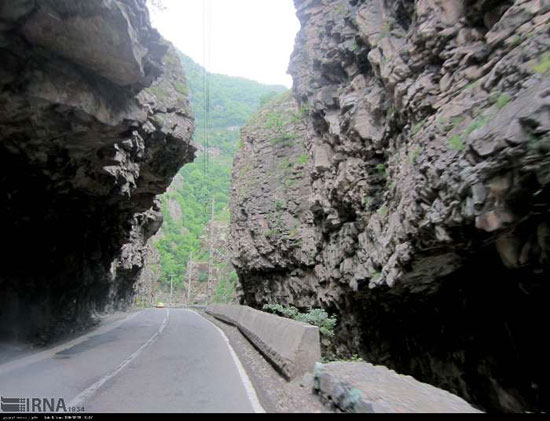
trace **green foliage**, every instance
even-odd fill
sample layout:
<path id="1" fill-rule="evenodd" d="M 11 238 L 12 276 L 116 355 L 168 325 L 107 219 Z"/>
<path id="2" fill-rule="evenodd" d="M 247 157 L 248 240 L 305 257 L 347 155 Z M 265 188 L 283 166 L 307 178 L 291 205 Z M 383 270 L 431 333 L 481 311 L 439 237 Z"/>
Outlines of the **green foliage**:
<path id="1" fill-rule="evenodd" d="M 188 91 L 187 87 L 183 84 L 177 81 L 173 83 L 174 87 L 176 90 L 178 92 L 183 95 L 187 96 L 188 95 Z"/>
<path id="2" fill-rule="evenodd" d="M 505 93 L 501 93 L 497 98 L 495 103 L 497 107 L 499 110 L 505 107 L 511 100 L 511 96 Z"/>
<path id="3" fill-rule="evenodd" d="M 270 102 L 277 96 L 277 92 L 268 92 L 268 93 L 261 96 L 260 99 L 260 106 L 263 106 Z"/>
<path id="4" fill-rule="evenodd" d="M 416 164 L 417 161 L 422 151 L 422 148 L 418 146 L 413 149 L 413 150 L 409 152 L 408 159 L 409 163 L 412 165 Z"/>
<path id="5" fill-rule="evenodd" d="M 309 162 L 309 158 L 310 159 L 308 154 L 304 153 L 298 157 L 297 162 L 300 165 L 305 165 Z"/>
<path id="6" fill-rule="evenodd" d="M 412 126 L 411 133 L 414 135 L 418 134 L 419 130 L 420 131 L 424 124 L 424 121 L 416 123 Z"/>
<path id="7" fill-rule="evenodd" d="M 273 111 L 267 114 L 265 121 L 264 128 L 269 130 L 273 130 L 279 132 L 283 130 L 285 125 L 285 119 L 282 113 Z"/>
<path id="8" fill-rule="evenodd" d="M 210 94 L 210 123 L 213 128 L 224 128 L 243 125 L 261 104 L 261 100 L 265 101 L 281 92 L 286 91 L 286 87 L 275 85 L 265 85 L 247 79 L 216 74 L 209 74 Z M 197 121 L 197 127 L 201 127 L 200 122 L 204 121 L 204 107 L 205 101 L 203 89 L 203 83 L 204 69 L 190 58 L 179 52 L 186 76 L 188 88 L 191 94 L 191 100 L 195 117 Z"/>
<path id="9" fill-rule="evenodd" d="M 173 279 L 175 288 L 182 288 L 187 263 L 192 253 L 194 261 L 205 261 L 209 257 L 202 249 L 201 237 L 210 218 L 210 207 L 213 196 L 215 200 L 215 220 L 229 222 L 229 202 L 233 159 L 235 152 L 244 145 L 239 135 L 239 126 L 243 125 L 258 108 L 263 98 L 276 96 L 287 89 L 283 86 L 268 86 L 249 80 L 221 75 L 210 74 L 210 122 L 211 128 L 209 140 L 210 147 L 219 149 L 219 156 L 210 155 L 208 172 L 204 173 L 204 154 L 199 154 L 195 162 L 186 165 L 179 171 L 178 178 L 183 181 L 161 197 L 161 201 L 164 223 L 155 245 L 160 255 L 160 282 L 166 285 Z M 194 141 L 200 144 L 204 143 L 204 115 L 203 68 L 181 53 L 178 58 L 166 58 L 165 60 L 179 59 L 185 71 L 187 86 L 180 83 L 174 84 L 174 88 L 182 95 L 189 95 L 196 122 Z M 176 203 L 181 212 L 181 218 L 174 220 L 169 210 L 169 203 Z M 161 86 L 149 88 L 157 96 L 166 97 L 166 93 Z M 231 284 L 228 279 L 221 286 L 220 294 L 231 289 Z M 159 124 L 163 123 L 161 116 L 157 115 Z"/>
<path id="10" fill-rule="evenodd" d="M 325 364 L 333 362 L 364 362 L 366 361 L 357 354 L 353 354 L 351 357 L 347 358 L 341 358 L 332 353 L 331 353 L 322 358 L 322 363 Z"/>
<path id="11" fill-rule="evenodd" d="M 277 169 L 281 171 L 283 171 L 289 169 L 293 167 L 293 165 L 289 158 L 285 158 L 281 160 L 280 161 L 277 165 Z"/>
<path id="12" fill-rule="evenodd" d="M 237 304 L 236 295 L 236 290 L 238 282 L 238 278 L 236 272 L 232 271 L 228 278 L 222 278 L 217 284 L 214 293 L 213 301 L 216 303 L 227 304 Z"/>
<path id="13" fill-rule="evenodd" d="M 275 207 L 277 211 L 280 211 L 286 208 L 286 202 L 282 200 L 277 200 L 275 203 Z"/>
<path id="14" fill-rule="evenodd" d="M 481 79 L 477 79 L 477 80 L 471 82 L 467 85 L 466 85 L 465 89 L 468 90 L 473 89 L 479 87 L 481 83 Z"/>
<path id="15" fill-rule="evenodd" d="M 385 178 L 388 177 L 387 168 L 385 164 L 383 163 L 381 163 L 376 165 L 376 169 L 379 174 L 383 177 Z"/>
<path id="16" fill-rule="evenodd" d="M 307 323 L 318 327 L 321 334 L 328 337 L 334 336 L 334 330 L 337 323 L 337 318 L 334 316 L 329 317 L 328 313 L 323 309 L 318 308 L 316 309 L 311 309 L 306 313 L 300 313 L 298 309 L 292 306 L 286 307 L 279 304 L 267 304 L 263 306 L 263 310 L 288 318 Z"/>
<path id="17" fill-rule="evenodd" d="M 536 73 L 543 74 L 550 73 L 550 53 L 543 53 L 538 60 L 536 64 L 532 66 L 532 68 Z"/>
<path id="18" fill-rule="evenodd" d="M 452 136 L 448 141 L 448 147 L 454 150 L 461 151 L 464 149 L 464 145 L 460 136 L 461 135 L 454 135 L 456 136 Z"/>
<path id="19" fill-rule="evenodd" d="M 378 214 L 382 217 L 386 217 L 388 214 L 388 210 L 387 206 L 384 205 L 378 209 Z"/>
<path id="20" fill-rule="evenodd" d="M 371 279 L 375 281 L 381 278 L 382 277 L 382 273 L 377 271 L 377 272 L 372 273 L 371 275 Z"/>

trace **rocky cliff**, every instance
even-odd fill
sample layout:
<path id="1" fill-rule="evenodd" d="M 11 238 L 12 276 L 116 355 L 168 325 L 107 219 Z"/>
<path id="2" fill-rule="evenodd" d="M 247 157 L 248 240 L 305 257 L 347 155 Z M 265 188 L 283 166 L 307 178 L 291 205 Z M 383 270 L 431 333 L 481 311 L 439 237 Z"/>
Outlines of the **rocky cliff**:
<path id="1" fill-rule="evenodd" d="M 305 116 L 289 92 L 276 98 L 258 112 L 241 132 L 241 149 L 234 160 L 231 209 L 230 244 L 233 257 L 232 262 L 239 274 L 245 302 L 257 305 L 275 299 L 285 303 L 297 301 L 306 307 L 314 298 L 318 284 L 312 270 L 315 263 L 316 247 L 318 240 L 307 198 L 311 195 L 310 176 L 312 165 L 302 140 L 306 135 Z"/>
<path id="2" fill-rule="evenodd" d="M 5 248 L 0 271 L 0 332 L 5 335 L 44 341 L 55 335 L 92 322 L 94 313 L 122 307 L 131 302 L 134 284 L 143 266 L 147 240 L 159 229 L 163 217 L 155 196 L 164 192 L 180 167 L 194 158 L 195 148 L 191 143 L 193 125 L 182 69 L 175 52 L 151 26 L 145 0 L 94 1 L 82 0 L 1 0 L 0 5 L 0 217 Z"/>
<path id="3" fill-rule="evenodd" d="M 233 242 L 236 246 L 234 259 L 247 303 L 257 307 L 268 301 L 302 307 L 321 306 L 340 317 L 336 341 L 342 355 L 358 352 L 371 363 L 382 364 L 458 394 L 482 409 L 503 411 L 548 410 L 548 381 L 543 375 L 548 347 L 541 338 L 540 323 L 548 318 L 547 306 L 550 240 L 550 2 L 537 0 L 442 1 L 438 0 L 356 1 L 296 0 L 296 8 L 302 26 L 290 64 L 297 104 L 307 115 L 305 127 L 291 147 L 305 147 L 311 160 L 310 171 L 303 177 L 303 192 L 297 196 L 286 193 L 264 172 L 274 164 L 273 151 L 259 129 L 252 137 L 244 130 L 245 147 L 237 161 L 234 176 L 239 184 L 251 183 L 246 195 L 233 194 Z M 284 238 L 264 235 L 273 229 L 266 216 L 279 202 L 298 198 L 301 210 L 287 209 L 288 221 L 308 215 L 306 226 L 313 232 L 307 256 L 300 260 Z M 255 173 L 243 173 L 249 164 Z"/>

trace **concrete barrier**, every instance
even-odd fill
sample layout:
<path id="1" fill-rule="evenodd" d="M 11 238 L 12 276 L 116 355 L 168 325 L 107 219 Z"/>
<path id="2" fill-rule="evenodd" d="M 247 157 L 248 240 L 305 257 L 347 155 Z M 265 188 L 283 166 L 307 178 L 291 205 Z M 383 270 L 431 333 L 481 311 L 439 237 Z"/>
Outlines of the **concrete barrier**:
<path id="1" fill-rule="evenodd" d="M 288 380 L 292 380 L 307 373 L 312 373 L 316 362 L 321 360 L 319 329 L 315 326 L 270 314 L 244 306 L 216 304 L 208 306 L 205 311 L 214 317 L 237 327 L 282 374 Z"/>

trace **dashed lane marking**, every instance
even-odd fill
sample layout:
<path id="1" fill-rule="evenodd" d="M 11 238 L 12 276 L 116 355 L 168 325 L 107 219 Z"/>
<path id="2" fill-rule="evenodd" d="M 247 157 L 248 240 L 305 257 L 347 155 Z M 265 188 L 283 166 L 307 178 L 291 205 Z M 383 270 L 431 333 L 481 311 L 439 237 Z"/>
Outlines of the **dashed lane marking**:
<path id="1" fill-rule="evenodd" d="M 128 357 L 122 363 L 109 373 L 83 391 L 70 401 L 68 405 L 69 408 L 80 407 L 89 399 L 108 381 L 120 373 L 123 369 L 140 355 L 144 350 L 155 342 L 163 332 L 168 324 L 169 316 L 169 310 L 166 308 L 166 315 L 158 331 L 145 343 L 137 350 Z"/>

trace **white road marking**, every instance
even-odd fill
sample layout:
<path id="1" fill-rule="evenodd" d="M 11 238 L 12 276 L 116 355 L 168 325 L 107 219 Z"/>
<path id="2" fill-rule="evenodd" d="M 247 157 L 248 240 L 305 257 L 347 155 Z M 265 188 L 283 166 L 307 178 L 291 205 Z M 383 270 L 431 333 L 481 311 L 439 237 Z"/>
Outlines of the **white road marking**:
<path id="1" fill-rule="evenodd" d="M 123 319 L 113 323 L 102 326 L 86 334 L 68 342 L 61 344 L 49 349 L 16 360 L 11 362 L 0 364 L 0 375 L 8 372 L 40 361 L 49 358 L 53 358 L 54 355 L 67 349 L 71 348 L 84 342 L 90 338 L 90 337 L 100 335 L 111 331 L 117 328 L 126 322 L 132 319 L 145 310 L 141 310 Z"/>
<path id="2" fill-rule="evenodd" d="M 248 396 L 250 402 L 253 409 L 256 413 L 265 413 L 264 409 L 260 403 L 255 390 L 246 372 L 223 330 L 221 329 L 209 320 L 204 317 L 196 312 L 191 310 L 185 310 L 196 315 L 201 318 L 205 320 L 209 323 L 216 328 L 223 338 L 229 350 L 240 376 Z"/>
<path id="3" fill-rule="evenodd" d="M 158 331 L 144 344 L 127 358 L 117 367 L 98 381 L 83 391 L 70 401 L 67 406 L 69 408 L 83 406 L 84 402 L 91 398 L 104 384 L 118 374 L 130 363 L 135 359 L 148 347 L 156 341 L 166 328 L 169 318 L 169 310 L 166 308 L 166 315 Z"/>

